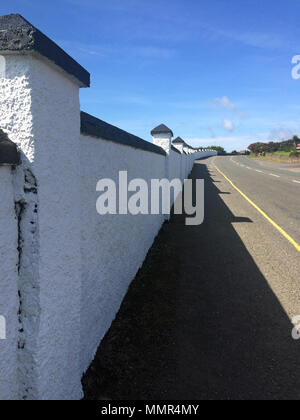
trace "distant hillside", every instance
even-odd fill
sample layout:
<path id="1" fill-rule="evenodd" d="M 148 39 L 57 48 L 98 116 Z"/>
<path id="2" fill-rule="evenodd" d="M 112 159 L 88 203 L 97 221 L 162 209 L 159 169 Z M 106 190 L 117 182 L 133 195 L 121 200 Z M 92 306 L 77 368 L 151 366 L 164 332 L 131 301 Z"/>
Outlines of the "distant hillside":
<path id="1" fill-rule="evenodd" d="M 300 140 L 298 136 L 294 136 L 292 139 L 280 142 L 271 142 L 267 143 L 259 142 L 251 144 L 248 148 L 251 152 L 255 154 L 264 153 L 277 153 L 275 152 L 297 153 L 297 148 L 300 147 Z"/>

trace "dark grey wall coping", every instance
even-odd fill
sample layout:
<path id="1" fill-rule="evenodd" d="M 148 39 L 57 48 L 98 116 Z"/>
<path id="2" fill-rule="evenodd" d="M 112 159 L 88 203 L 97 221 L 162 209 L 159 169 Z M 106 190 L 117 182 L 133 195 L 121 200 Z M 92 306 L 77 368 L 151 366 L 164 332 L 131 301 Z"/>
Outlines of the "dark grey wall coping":
<path id="1" fill-rule="evenodd" d="M 20 155 L 17 149 L 17 148 L 16 144 L 11 141 L 8 137 L 8 136 L 4 131 L 0 129 L 0 165 L 19 165 L 20 163 Z"/>
<path id="2" fill-rule="evenodd" d="M 160 134 L 171 134 L 173 138 L 173 133 L 171 129 L 169 129 L 166 125 L 162 124 L 158 126 L 151 131 L 151 135 Z"/>
<path id="3" fill-rule="evenodd" d="M 176 148 L 172 145 L 171 148 L 171 150 L 181 155 L 181 152 Z"/>
<path id="4" fill-rule="evenodd" d="M 81 112 L 81 132 L 82 134 L 114 142 L 120 144 L 133 147 L 139 149 L 150 152 L 166 156 L 166 152 L 162 148 L 144 140 L 123 130 L 116 127 L 103 121 L 84 112 Z"/>
<path id="5" fill-rule="evenodd" d="M 184 140 L 180 137 L 178 137 L 171 143 L 176 144 L 185 144 Z"/>
<path id="6" fill-rule="evenodd" d="M 8 15 L 0 16 L 0 52 L 36 52 L 42 55 L 54 63 L 79 81 L 82 87 L 90 87 L 90 74 L 61 48 L 36 28 L 20 15 L 16 14 Z"/>

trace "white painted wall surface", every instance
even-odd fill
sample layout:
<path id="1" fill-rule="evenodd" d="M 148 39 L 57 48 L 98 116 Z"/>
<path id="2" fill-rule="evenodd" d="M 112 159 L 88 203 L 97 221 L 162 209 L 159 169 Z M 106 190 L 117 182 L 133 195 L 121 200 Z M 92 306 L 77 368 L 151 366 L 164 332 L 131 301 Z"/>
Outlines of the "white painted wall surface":
<path id="1" fill-rule="evenodd" d="M 22 229 L 24 236 L 24 251 L 20 269 L 19 284 L 22 296 L 22 319 L 24 332 L 18 336 L 23 345 L 19 352 L 19 398 L 24 399 L 79 399 L 82 394 L 80 381 L 81 373 L 79 368 L 80 346 L 80 292 L 81 288 L 80 265 L 79 186 L 79 144 L 80 122 L 79 87 L 63 73 L 43 61 L 28 55 L 6 55 L 5 78 L 0 79 L 1 127 L 7 131 L 10 137 L 22 150 L 22 165 L 16 172 L 16 200 L 24 200 L 27 208 L 22 220 Z M 28 169 L 36 179 L 38 193 L 34 199 L 33 194 L 24 195 L 24 176 Z M 34 221 L 34 233 L 29 225 Z"/>
<path id="2" fill-rule="evenodd" d="M 97 182 L 103 178 L 109 178 L 117 181 L 119 171 L 128 171 L 128 181 L 134 178 L 141 178 L 149 182 L 154 177 L 161 179 L 165 177 L 165 156 L 121 145 L 108 141 L 81 135 L 81 180 L 80 185 L 81 195 L 80 199 L 81 207 L 81 265 L 82 287 L 81 314 L 81 367 L 82 373 L 86 370 L 93 358 L 101 340 L 108 329 L 118 310 L 129 285 L 142 264 L 149 249 L 164 220 L 162 215 L 109 215 L 101 216 L 96 211 L 96 201 L 100 194 L 96 189 Z"/>
<path id="3" fill-rule="evenodd" d="M 153 137 L 153 143 L 158 146 L 160 147 L 169 155 L 171 151 L 171 146 L 172 134 L 170 133 L 160 133 L 158 134 L 154 134 Z"/>
<path id="4" fill-rule="evenodd" d="M 0 316 L 5 317 L 6 323 L 6 340 L 0 339 L 0 370 L 1 374 L 0 381 L 0 400 L 17 399 L 18 395 L 17 368 L 17 357 L 18 327 L 18 312 L 19 308 L 18 299 L 18 275 L 17 270 L 18 258 L 17 247 L 18 229 L 14 206 L 14 195 L 11 170 L 11 167 L 0 167 L 0 197 L 1 201 L 0 210 L 0 265 L 1 269 L 0 284 Z"/>
<path id="5" fill-rule="evenodd" d="M 195 159 L 206 154 L 180 155 L 171 150 L 168 162 L 164 156 L 92 137 L 80 135 L 80 123 L 79 86 L 68 76 L 44 60 L 28 55 L 10 55 L 1 59 L 2 71 L 0 75 L 0 126 L 21 149 L 22 164 L 12 175 L 7 168 L 0 168 L 0 197 L 2 202 L 0 212 L 0 253 L 1 273 L 0 316 L 2 306 L 8 317 L 8 340 L 0 343 L 0 398 L 11 399 L 81 399 L 81 377 L 93 358 L 101 340 L 114 319 L 129 285 L 135 276 L 164 220 L 162 215 L 128 215 L 100 216 L 96 211 L 96 185 L 100 178 L 117 179 L 119 171 L 127 170 L 129 179 L 142 178 L 149 182 L 153 178 L 164 179 L 167 172 L 171 178 L 187 177 Z M 17 246 L 17 223 L 15 219 L 14 201 L 25 206 L 20 219 L 20 228 L 22 239 L 22 253 L 19 276 L 16 269 L 18 257 Z M 17 314 L 21 307 L 19 323 Z"/>
<path id="6" fill-rule="evenodd" d="M 170 157 L 170 163 L 169 168 L 170 166 L 170 171 L 169 175 L 171 180 L 176 178 L 177 179 L 181 179 L 181 165 L 182 155 L 179 154 L 171 150 L 169 157 Z"/>
<path id="7" fill-rule="evenodd" d="M 79 87 L 62 72 L 57 71 L 43 61 L 33 59 L 31 73 L 33 132 L 36 153 L 33 168 L 38 180 L 39 218 L 39 251 L 40 255 L 39 266 L 40 304 L 41 309 L 39 330 L 37 338 L 37 390 L 39 399 L 77 399 L 82 397 L 80 363 L 80 300 L 81 288 L 80 265 L 80 196 L 79 179 L 80 173 L 79 146 L 80 122 Z"/>
<path id="8" fill-rule="evenodd" d="M 165 178 L 165 157 L 157 154 L 148 152 L 90 136 L 81 135 L 80 139 L 81 179 L 80 185 L 81 221 L 81 276 L 82 280 L 81 303 L 81 371 L 86 371 L 96 352 L 100 342 L 109 328 L 119 308 L 130 283 L 134 278 L 165 219 L 163 215 L 110 215 L 100 216 L 96 211 L 96 201 L 100 194 L 96 190 L 97 183 L 100 179 L 107 178 L 115 180 L 117 184 L 119 171 L 128 171 L 128 182 L 134 178 L 142 178 L 150 184 L 152 178 L 160 179 Z M 170 179 L 180 178 L 182 157 L 187 162 L 185 177 L 189 174 L 194 157 L 200 158 L 205 154 L 201 153 L 193 155 L 180 155 L 170 150 L 169 161 Z"/>
<path id="9" fill-rule="evenodd" d="M 12 56 L 1 58 L 3 72 L 0 81 L 0 127 L 8 133 L 10 139 L 16 143 L 22 150 L 23 160 L 27 159 L 29 162 L 33 160 L 34 152 L 32 145 L 32 125 L 31 102 L 31 96 L 29 83 L 30 65 L 30 60 L 29 56 L 20 57 Z M 15 389 L 18 392 L 17 397 L 22 399 L 24 381 L 20 369 L 20 353 L 22 352 L 21 358 L 26 357 L 24 349 L 18 350 L 20 343 L 22 333 L 18 331 L 22 327 L 21 320 L 21 316 L 23 319 L 24 311 L 18 315 L 19 323 L 15 331 L 17 342 L 19 342 L 19 346 L 11 346 L 9 350 L 12 358 L 16 361 L 15 368 L 18 376 L 12 390 L 7 389 L 7 399 L 16 399 Z M 16 290 L 12 296 L 5 295 L 5 299 L 17 299 L 17 315 L 20 309 L 21 301 L 18 295 L 18 288 L 20 296 L 24 297 L 22 281 L 24 279 L 22 269 L 20 266 L 20 275 L 16 275 L 12 282 L 15 281 L 14 286 Z M 24 175 L 19 187 L 15 181 L 18 177 L 19 169 L 13 175 L 13 182 L 20 194 L 18 198 L 14 187 L 13 194 L 14 201 L 23 200 L 24 180 Z M 26 313 L 26 297 L 23 301 L 23 309 Z M 0 376 L 1 385 L 5 387 L 1 379 L 4 376 Z M 5 289 L 0 289 L 2 294 Z M 18 254 L 16 250 L 16 258 L 18 258 Z M 14 320 L 15 314 L 11 315 Z M 12 213 L 15 215 L 15 208 Z M 1 351 L 1 358 L 4 357 Z M 28 378 L 32 377 L 29 373 Z M 28 282 L 24 281 L 25 285 Z M 23 371 L 24 374 L 26 368 Z"/>

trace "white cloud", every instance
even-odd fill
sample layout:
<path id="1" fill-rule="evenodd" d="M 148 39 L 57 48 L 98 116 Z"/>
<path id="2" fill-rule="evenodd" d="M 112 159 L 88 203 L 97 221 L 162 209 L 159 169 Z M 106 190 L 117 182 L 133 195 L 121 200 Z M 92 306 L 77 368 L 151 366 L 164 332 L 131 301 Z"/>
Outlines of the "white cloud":
<path id="1" fill-rule="evenodd" d="M 219 36 L 224 37 L 251 47 L 267 49 L 278 49 L 286 47 L 286 43 L 284 39 L 279 35 L 274 33 L 260 32 L 237 32 L 215 29 L 216 32 Z"/>
<path id="2" fill-rule="evenodd" d="M 228 131 L 230 132 L 234 130 L 234 126 L 233 122 L 227 119 L 224 119 L 223 124 L 223 128 Z"/>
<path id="3" fill-rule="evenodd" d="M 166 48 L 153 46 L 149 45 L 143 46 L 133 46 L 135 45 L 128 46 L 101 44 L 84 43 L 75 41 L 59 40 L 56 42 L 60 45 L 72 55 L 76 57 L 84 56 L 105 57 L 119 57 L 130 56 L 146 58 L 151 59 L 172 59 L 177 56 L 177 51 L 173 48 Z"/>
<path id="4" fill-rule="evenodd" d="M 290 139 L 295 135 L 296 135 L 295 131 L 293 131 L 289 129 L 280 128 L 278 129 L 274 129 L 270 131 L 269 138 L 270 141 L 284 141 Z"/>
<path id="5" fill-rule="evenodd" d="M 248 146 L 253 143 L 258 142 L 280 141 L 289 139 L 296 135 L 300 136 L 300 129 L 293 131 L 286 129 L 277 129 L 267 132 L 263 132 L 250 135 L 236 135 L 218 136 L 213 139 L 211 137 L 197 138 L 193 138 L 183 137 L 187 143 L 194 147 L 209 146 L 215 145 L 224 147 L 225 150 L 229 152 L 236 150 L 238 151 L 247 149 Z"/>
<path id="6" fill-rule="evenodd" d="M 237 111 L 237 109 L 235 105 L 231 102 L 227 96 L 223 96 L 223 97 L 215 99 L 215 103 L 231 111 Z"/>
<path id="7" fill-rule="evenodd" d="M 224 96 L 220 98 L 215 98 L 214 101 L 216 104 L 236 114 L 241 118 L 245 118 L 245 114 L 239 110 L 233 102 L 231 102 L 227 96 Z"/>

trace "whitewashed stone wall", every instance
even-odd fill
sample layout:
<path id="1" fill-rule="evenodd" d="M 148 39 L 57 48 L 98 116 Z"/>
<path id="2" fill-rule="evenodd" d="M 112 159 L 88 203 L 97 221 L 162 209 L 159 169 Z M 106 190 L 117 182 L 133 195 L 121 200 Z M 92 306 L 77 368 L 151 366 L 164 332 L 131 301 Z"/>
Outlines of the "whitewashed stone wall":
<path id="1" fill-rule="evenodd" d="M 166 177 L 166 158 L 170 158 L 170 179 L 180 178 L 181 170 L 181 159 L 188 160 L 188 168 L 191 164 L 191 156 L 180 155 L 173 151 L 166 157 L 153 153 L 118 144 L 110 141 L 81 134 L 80 141 L 80 159 L 81 177 L 80 181 L 81 235 L 81 351 L 81 371 L 84 372 L 92 361 L 101 340 L 110 326 L 118 310 L 130 283 L 143 263 L 147 253 L 165 218 L 161 215 L 109 215 L 101 216 L 96 212 L 95 204 L 99 195 L 96 191 L 95 187 L 99 179 L 110 178 L 118 184 L 119 171 L 128 171 L 128 183 L 134 178 L 142 178 L 150 184 L 153 178 L 161 179 Z M 203 153 L 195 153 L 194 158 L 203 158 Z M 187 171 L 184 176 L 189 176 Z"/>
<path id="2" fill-rule="evenodd" d="M 176 178 L 181 180 L 181 160 L 184 159 L 184 156 L 177 153 L 172 150 L 171 149 L 170 156 L 170 173 L 169 175 L 171 180 Z M 187 176 L 187 174 L 184 175 Z"/>
<path id="3" fill-rule="evenodd" d="M 18 254 L 17 250 L 18 244 L 18 224 L 15 216 L 14 193 L 11 167 L 0 167 L 0 199 L 1 203 L 0 208 L 0 265 L 1 269 L 0 282 L 0 315 L 5 318 L 0 319 L 5 321 L 5 325 L 6 339 L 0 339 L 0 400 L 14 399 L 18 399 L 17 360 L 18 332 L 19 327 L 18 322 L 19 301 L 18 296 Z"/>
<path id="4" fill-rule="evenodd" d="M 163 216 L 129 215 L 99 216 L 96 211 L 96 184 L 100 178 L 116 179 L 120 170 L 127 170 L 129 179 L 140 178 L 149 181 L 153 178 L 174 178 L 187 177 L 194 160 L 215 153 L 178 154 L 169 149 L 166 156 L 95 137 L 80 134 L 80 115 L 79 92 L 80 83 L 60 68 L 37 54 L 10 54 L 1 57 L 0 90 L 0 126 L 18 146 L 22 157 L 22 164 L 13 170 L 9 167 L 0 167 L 0 257 L 1 271 L 0 315 L 7 317 L 7 340 L 0 340 L 0 399 L 27 399 L 31 400 L 78 399 L 82 398 L 81 377 L 93 358 L 99 344 L 116 314 L 129 285 L 142 263 L 164 220 Z"/>
<path id="5" fill-rule="evenodd" d="M 81 162 L 80 202 L 81 206 L 81 274 L 82 282 L 81 305 L 81 371 L 84 372 L 88 367 L 103 337 L 115 316 L 130 283 L 141 266 L 148 251 L 164 220 L 163 215 L 110 215 L 100 216 L 96 211 L 95 203 L 99 195 L 95 188 L 97 183 L 100 179 L 107 178 L 115 180 L 118 186 L 119 171 L 128 171 L 128 182 L 135 178 L 141 178 L 149 182 L 155 173 L 156 178 L 164 178 L 165 162 L 165 157 L 160 155 L 88 136 L 81 136 L 80 148 Z"/>
<path id="6" fill-rule="evenodd" d="M 21 306 L 18 359 L 19 398 L 28 399 L 51 399 L 69 397 L 80 398 L 82 394 L 80 385 L 79 354 L 80 333 L 78 327 L 80 323 L 80 244 L 78 239 L 80 234 L 79 215 L 79 190 L 77 182 L 79 178 L 79 140 L 80 126 L 79 103 L 79 87 L 64 74 L 42 60 L 29 55 L 9 55 L 5 57 L 6 65 L 5 77 L 0 78 L 0 126 L 20 148 L 22 156 L 22 165 L 14 172 L 15 200 L 20 208 L 21 216 L 20 225 L 22 240 L 18 286 Z"/>

